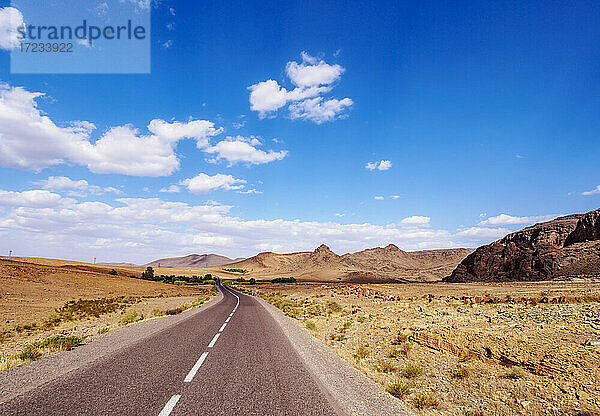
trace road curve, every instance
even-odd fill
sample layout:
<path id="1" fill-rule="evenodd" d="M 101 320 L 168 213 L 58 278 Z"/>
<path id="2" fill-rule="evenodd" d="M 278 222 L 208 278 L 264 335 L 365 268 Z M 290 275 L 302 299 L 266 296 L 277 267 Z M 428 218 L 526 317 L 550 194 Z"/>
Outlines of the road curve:
<path id="1" fill-rule="evenodd" d="M 306 368 L 277 323 L 255 298 L 241 294 L 218 284 L 224 298 L 216 305 L 118 352 L 0 404 L 0 415 L 160 415 L 307 415 L 324 416 L 340 414 L 336 406 Z"/>

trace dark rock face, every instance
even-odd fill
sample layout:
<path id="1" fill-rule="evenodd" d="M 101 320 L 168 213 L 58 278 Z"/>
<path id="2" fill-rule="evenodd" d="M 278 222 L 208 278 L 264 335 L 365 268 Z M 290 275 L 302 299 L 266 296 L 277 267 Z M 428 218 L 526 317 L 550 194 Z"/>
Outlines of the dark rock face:
<path id="1" fill-rule="evenodd" d="M 535 225 L 511 234 L 500 240 L 479 248 L 464 259 L 451 274 L 442 280 L 448 282 L 497 281 L 536 281 L 567 277 L 580 276 L 585 277 L 600 276 L 600 209 L 586 214 L 571 215 Z"/>

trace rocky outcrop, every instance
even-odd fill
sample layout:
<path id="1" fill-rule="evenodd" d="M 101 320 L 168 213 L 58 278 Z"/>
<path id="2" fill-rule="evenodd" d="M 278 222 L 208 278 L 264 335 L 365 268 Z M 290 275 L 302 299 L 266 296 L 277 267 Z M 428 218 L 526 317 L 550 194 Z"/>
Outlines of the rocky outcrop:
<path id="1" fill-rule="evenodd" d="M 508 235 L 502 239 L 478 249 L 464 259 L 444 281 L 451 282 L 492 281 L 537 281 L 568 277 L 600 277 L 600 209 L 586 214 L 579 214 L 562 217 L 548 222 L 538 224 Z"/>

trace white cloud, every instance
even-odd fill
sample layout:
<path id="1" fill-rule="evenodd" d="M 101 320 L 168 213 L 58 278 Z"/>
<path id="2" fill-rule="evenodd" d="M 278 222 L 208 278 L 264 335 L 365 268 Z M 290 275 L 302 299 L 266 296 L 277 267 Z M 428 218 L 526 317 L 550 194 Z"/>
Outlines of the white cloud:
<path id="1" fill-rule="evenodd" d="M 377 200 L 383 200 L 386 199 L 382 196 L 374 196 L 374 199 Z"/>
<path id="2" fill-rule="evenodd" d="M 289 107 L 291 119 L 300 119 L 309 120 L 319 124 L 340 118 L 340 114 L 347 108 L 353 105 L 353 101 L 349 98 L 345 98 L 341 100 L 331 99 L 323 101 L 323 97 L 317 97 L 292 104 Z"/>
<path id="3" fill-rule="evenodd" d="M 339 65 L 330 65 L 323 61 L 311 56 L 305 52 L 301 52 L 302 62 L 298 63 L 294 61 L 289 62 L 286 66 L 286 73 L 292 83 L 297 86 L 305 88 L 331 84 L 338 80 L 345 69 Z"/>
<path id="4" fill-rule="evenodd" d="M 8 191 L 0 190 L 0 205 L 4 206 L 27 207 L 41 208 L 60 207 L 73 204 L 75 200 L 69 199 L 64 199 L 61 195 L 44 190 L 35 190 L 19 192 Z"/>
<path id="5" fill-rule="evenodd" d="M 392 194 L 391 199 L 395 199 L 393 200 L 398 199 L 401 197 L 398 195 L 393 195 Z"/>
<path id="6" fill-rule="evenodd" d="M 478 223 L 479 226 L 498 226 L 507 225 L 528 224 L 532 224 L 538 222 L 550 221 L 551 220 L 557 218 L 557 215 L 528 216 L 518 217 L 505 214 L 501 214 L 494 217 L 490 217 Z"/>
<path id="7" fill-rule="evenodd" d="M 165 193 L 176 193 L 180 192 L 180 190 L 179 186 L 175 185 L 171 185 L 168 187 L 160 189 L 159 193 L 160 192 Z"/>
<path id="8" fill-rule="evenodd" d="M 330 88 L 324 87 L 296 88 L 290 91 L 283 87 L 275 80 L 269 79 L 269 80 L 257 83 L 247 88 L 251 91 L 250 98 L 251 110 L 259 112 L 259 118 L 264 118 L 268 116 L 272 113 L 283 107 L 290 102 L 301 100 L 308 98 L 314 97 L 324 92 L 328 92 Z"/>
<path id="9" fill-rule="evenodd" d="M 18 168 L 38 171 L 48 167 L 68 163 L 73 163 L 87 166 L 93 173 L 113 173 L 136 176 L 164 176 L 169 175 L 179 168 L 179 161 L 175 153 L 175 148 L 179 140 L 188 138 L 195 139 L 199 148 L 207 146 L 209 138 L 223 131 L 214 127 L 214 123 L 204 120 L 191 120 L 187 122 L 168 122 L 157 119 L 150 122 L 148 126 L 149 134 L 141 134 L 139 130 L 130 125 L 112 127 L 99 138 L 95 143 L 91 143 L 91 134 L 95 129 L 95 124 L 85 121 L 76 121 L 69 123 L 67 127 L 60 127 L 37 107 L 37 99 L 44 94 L 30 92 L 20 87 L 11 87 L 6 84 L 0 84 L 0 166 Z"/>
<path id="10" fill-rule="evenodd" d="M 400 221 L 402 225 L 415 226 L 424 226 L 429 224 L 431 219 L 429 218 L 431 217 L 423 216 L 409 216 Z"/>
<path id="11" fill-rule="evenodd" d="M 337 217 L 343 217 L 347 214 L 345 213 L 335 213 L 334 215 Z"/>
<path id="12" fill-rule="evenodd" d="M 345 98 L 340 100 L 332 98 L 324 99 L 322 95 L 328 93 L 333 89 L 333 85 L 340 77 L 344 70 L 340 65 L 332 65 L 311 56 L 305 52 L 302 52 L 302 63 L 291 61 L 286 64 L 286 75 L 295 87 L 292 91 L 280 85 L 278 81 L 270 79 L 249 86 L 250 94 L 249 98 L 251 110 L 258 112 L 260 118 L 274 116 L 277 111 L 289 104 L 290 118 L 308 120 L 320 124 L 327 121 L 331 121 L 342 117 L 341 113 L 353 104 L 351 98 Z"/>
<path id="13" fill-rule="evenodd" d="M 117 194 L 122 194 L 122 191 L 113 187 L 107 187 L 103 188 L 96 185 L 91 185 L 85 180 L 73 180 L 64 176 L 51 176 L 44 180 L 33 182 L 34 184 L 42 186 L 43 189 L 58 192 L 66 190 L 69 196 L 82 197 L 87 196 L 87 194 L 92 194 L 97 195 L 109 192 Z"/>
<path id="14" fill-rule="evenodd" d="M 374 170 L 376 169 L 381 171 L 385 170 L 389 170 L 392 166 L 392 162 L 388 160 L 382 160 L 378 162 L 368 162 L 365 166 L 366 169 L 370 170 Z"/>
<path id="15" fill-rule="evenodd" d="M 589 191 L 586 191 L 581 194 L 585 196 L 597 195 L 595 194 L 600 194 L 600 186 L 599 184 L 596 188 Z"/>
<path id="16" fill-rule="evenodd" d="M 11 50 L 18 47 L 20 43 L 18 28 L 24 26 L 23 14 L 17 9 L 13 7 L 4 7 L 0 9 L 0 49 Z"/>
<path id="17" fill-rule="evenodd" d="M 236 191 L 236 193 L 243 194 L 263 194 L 263 191 L 261 191 L 254 189 L 249 189 L 247 190 L 240 190 Z"/>
<path id="18" fill-rule="evenodd" d="M 255 148 L 262 143 L 257 139 L 253 137 L 247 138 L 240 135 L 235 137 L 230 137 L 204 149 L 205 152 L 216 155 L 210 161 L 215 162 L 222 159 L 227 161 L 231 164 L 239 163 L 262 164 L 280 160 L 286 157 L 288 153 L 286 150 L 278 151 L 269 150 L 265 151 Z"/>
<path id="19" fill-rule="evenodd" d="M 246 181 L 241 179 L 237 179 L 230 175 L 218 174 L 211 176 L 201 173 L 193 178 L 185 179 L 179 184 L 186 186 L 191 193 L 208 193 L 218 189 L 229 190 L 239 190 L 243 188 Z"/>

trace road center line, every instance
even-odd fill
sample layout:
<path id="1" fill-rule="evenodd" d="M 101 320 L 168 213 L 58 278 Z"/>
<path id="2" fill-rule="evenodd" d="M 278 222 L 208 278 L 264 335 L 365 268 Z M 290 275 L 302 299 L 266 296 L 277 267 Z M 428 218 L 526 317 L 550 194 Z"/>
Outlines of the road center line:
<path id="1" fill-rule="evenodd" d="M 181 397 L 181 395 L 173 395 L 170 399 L 166 404 L 158 416 L 166 416 L 170 415 L 170 414 Z"/>
<path id="2" fill-rule="evenodd" d="M 220 335 L 220 333 L 217 333 L 209 344 L 208 347 L 208 348 L 212 348 L 215 344 Z"/>
<path id="3" fill-rule="evenodd" d="M 202 364 L 205 360 L 208 354 L 208 352 L 204 352 L 197 361 L 190 371 L 186 377 L 185 376 L 184 382 L 191 382 Z"/>
<path id="4" fill-rule="evenodd" d="M 225 322 L 220 329 L 219 332 L 223 332 L 223 331 L 225 328 L 227 324 L 226 322 Z"/>

